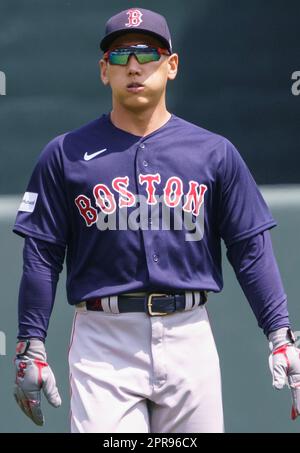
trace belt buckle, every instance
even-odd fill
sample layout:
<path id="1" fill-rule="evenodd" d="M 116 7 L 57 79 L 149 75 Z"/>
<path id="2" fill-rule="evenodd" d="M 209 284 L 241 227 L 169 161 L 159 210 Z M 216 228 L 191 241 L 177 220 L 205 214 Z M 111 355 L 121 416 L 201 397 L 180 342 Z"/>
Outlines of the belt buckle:
<path id="1" fill-rule="evenodd" d="M 152 301 L 153 297 L 163 297 L 161 296 L 167 297 L 167 294 L 150 293 L 147 298 L 147 302 L 148 314 L 151 316 L 165 316 L 169 314 L 168 312 L 153 312 L 152 309 Z"/>

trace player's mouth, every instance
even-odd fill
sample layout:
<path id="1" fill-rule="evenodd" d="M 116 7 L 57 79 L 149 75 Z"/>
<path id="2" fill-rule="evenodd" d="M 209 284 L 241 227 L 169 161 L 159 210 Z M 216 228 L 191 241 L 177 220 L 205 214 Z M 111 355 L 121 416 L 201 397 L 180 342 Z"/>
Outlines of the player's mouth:
<path id="1" fill-rule="evenodd" d="M 132 82 L 127 85 L 127 91 L 134 93 L 138 93 L 144 90 L 144 85 L 137 82 Z"/>

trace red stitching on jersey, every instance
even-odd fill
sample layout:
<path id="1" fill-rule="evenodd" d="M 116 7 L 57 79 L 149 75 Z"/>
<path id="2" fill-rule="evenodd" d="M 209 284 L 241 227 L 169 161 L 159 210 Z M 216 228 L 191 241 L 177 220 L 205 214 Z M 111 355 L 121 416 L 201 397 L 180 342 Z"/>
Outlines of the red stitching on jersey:
<path id="1" fill-rule="evenodd" d="M 164 201 L 167 207 L 174 208 L 178 206 L 183 195 L 183 184 L 182 180 L 178 177 L 174 176 L 171 176 L 167 181 L 163 190 L 164 192 Z M 175 188 L 174 190 L 174 186 L 175 184 Z"/>
<path id="2" fill-rule="evenodd" d="M 131 207 L 135 205 L 136 203 L 136 199 L 134 194 L 128 190 L 129 181 L 129 177 L 127 176 L 125 177 L 118 177 L 114 178 L 112 182 L 112 186 L 116 192 L 120 194 L 121 196 L 119 199 L 119 208 L 127 207 Z"/>
<path id="3" fill-rule="evenodd" d="M 183 211 L 188 212 L 192 212 L 194 216 L 198 217 L 200 213 L 200 209 L 202 206 L 204 202 L 204 198 L 206 191 L 207 193 L 208 188 L 207 186 L 203 184 L 199 185 L 199 183 L 195 181 L 190 181 L 189 184 L 189 191 L 187 195 L 186 196 L 186 201 L 183 207 Z M 199 190 L 200 188 L 200 192 L 199 194 Z"/>

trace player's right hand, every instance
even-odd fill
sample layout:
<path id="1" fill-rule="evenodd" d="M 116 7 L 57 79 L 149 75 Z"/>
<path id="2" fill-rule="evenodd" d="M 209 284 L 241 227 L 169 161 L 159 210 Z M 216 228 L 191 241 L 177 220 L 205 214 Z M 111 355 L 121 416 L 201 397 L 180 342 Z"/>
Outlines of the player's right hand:
<path id="1" fill-rule="evenodd" d="M 16 352 L 15 362 L 16 370 L 16 378 L 14 390 L 14 396 L 18 404 L 24 413 L 36 424 L 40 426 L 44 425 L 44 417 L 41 408 L 41 388 L 48 401 L 53 406 L 58 408 L 61 404 L 61 399 L 56 384 L 54 375 L 46 360 L 46 353 L 44 343 L 37 339 L 32 339 L 18 342 Z"/>

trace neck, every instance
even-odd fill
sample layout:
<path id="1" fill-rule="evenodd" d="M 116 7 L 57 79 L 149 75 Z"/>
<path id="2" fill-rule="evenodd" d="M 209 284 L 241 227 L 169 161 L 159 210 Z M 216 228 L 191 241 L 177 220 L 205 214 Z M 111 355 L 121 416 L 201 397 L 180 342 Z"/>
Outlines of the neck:
<path id="1" fill-rule="evenodd" d="M 165 106 L 161 106 L 159 105 L 151 109 L 144 110 L 138 111 L 132 111 L 127 109 L 120 105 L 114 105 L 110 115 L 111 120 L 114 125 L 119 128 L 125 131 L 138 136 L 144 136 L 148 135 L 161 127 L 170 119 L 171 115 L 167 110 Z"/>

